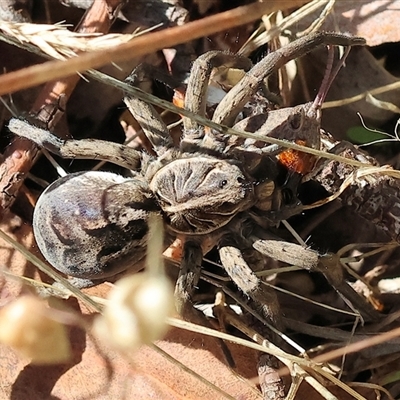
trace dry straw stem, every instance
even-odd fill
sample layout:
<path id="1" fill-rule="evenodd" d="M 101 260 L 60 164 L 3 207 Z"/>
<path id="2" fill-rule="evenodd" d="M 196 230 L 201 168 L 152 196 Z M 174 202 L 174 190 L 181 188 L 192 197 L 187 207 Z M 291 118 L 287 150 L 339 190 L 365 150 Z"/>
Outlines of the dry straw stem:
<path id="1" fill-rule="evenodd" d="M 326 102 L 322 105 L 322 109 L 338 107 L 354 103 L 355 102 L 363 100 L 369 96 L 374 96 L 399 89 L 400 87 L 400 82 L 396 82 L 386 85 L 382 86 L 369 91 L 366 91 L 357 95 L 347 98 L 339 100 L 332 101 Z"/>
<path id="2" fill-rule="evenodd" d="M 257 343 L 208 328 L 193 324 L 189 322 L 180 320 L 173 318 L 169 318 L 168 321 L 171 326 L 194 332 L 200 333 L 232 342 L 253 349 L 276 356 L 291 369 L 295 369 L 295 375 L 300 376 L 315 388 L 316 381 L 312 375 L 316 374 L 321 376 L 335 384 L 354 398 L 360 400 L 365 400 L 365 397 L 356 392 L 329 372 L 323 368 L 322 364 L 350 353 L 356 352 L 368 347 L 379 344 L 391 339 L 398 337 L 400 334 L 400 328 L 395 329 L 384 334 L 378 335 L 368 339 L 357 342 L 345 347 L 323 354 L 312 359 L 297 357 L 283 351 L 278 348 L 269 346 L 265 346 L 266 342 L 262 344 Z M 338 400 L 337 396 L 333 396 L 329 391 L 323 391 L 323 386 L 319 386 L 320 393 L 325 399 L 334 400 Z M 288 369 L 284 368 L 278 372 L 283 376 L 288 373 Z"/>
<path id="3" fill-rule="evenodd" d="M 377 175 L 383 175 L 392 177 L 396 179 L 400 179 L 400 171 L 394 169 L 388 165 L 380 166 L 382 167 L 371 166 L 367 164 L 364 164 L 364 167 L 356 170 L 352 173 L 344 180 L 339 189 L 333 194 L 321 200 L 315 202 L 309 205 L 305 205 L 304 208 L 306 210 L 316 208 L 333 201 L 339 197 L 349 186 L 356 184 L 362 180 L 365 177 Z"/>
<path id="4" fill-rule="evenodd" d="M 241 7 L 179 26 L 151 33 L 135 38 L 131 41 L 105 51 L 96 51 L 83 54 L 65 61 L 51 61 L 6 74 L 0 77 L 0 95 L 10 93 L 46 82 L 50 80 L 54 80 L 93 68 L 97 68 L 110 63 L 124 61 L 199 38 L 206 36 L 254 21 L 263 15 L 274 11 L 298 7 L 308 2 L 304 0 L 275 0 L 266 2 L 260 2 Z"/>
<path id="5" fill-rule="evenodd" d="M 313 0 L 297 10 L 289 14 L 275 25 L 271 26 L 268 30 L 257 29 L 254 33 L 242 47 L 238 52 L 238 54 L 246 56 L 250 55 L 251 52 L 264 45 L 274 38 L 279 36 L 284 31 L 294 26 L 306 17 L 315 12 L 322 7 L 325 6 L 321 14 L 315 21 L 318 25 L 315 24 L 307 29 L 307 33 L 318 29 L 329 13 L 326 10 L 330 11 L 336 0 Z M 305 32 L 293 32 L 298 37 L 302 36 Z"/>
<path id="6" fill-rule="evenodd" d="M 253 340 L 267 349 L 273 349 L 281 351 L 278 347 L 261 336 L 250 327 L 243 323 L 233 311 L 224 302 L 224 297 L 222 297 L 221 301 L 216 301 L 213 311 L 217 318 L 221 318 L 226 323 L 234 327 Z M 324 397 L 328 399 L 331 394 L 328 390 L 321 385 L 319 385 L 317 380 L 311 376 L 297 364 L 290 361 L 283 357 L 276 356 L 290 371 L 292 378 L 292 383 L 288 394 L 286 398 L 288 400 L 294 399 L 298 389 L 303 379 L 307 378 L 307 382 Z"/>
<path id="7" fill-rule="evenodd" d="M 358 352 L 364 349 L 378 345 L 400 337 L 400 327 L 383 333 L 349 344 L 348 346 L 333 350 L 329 352 L 325 353 L 313 358 L 313 362 L 318 363 L 324 363 L 341 357 L 345 355 Z"/>

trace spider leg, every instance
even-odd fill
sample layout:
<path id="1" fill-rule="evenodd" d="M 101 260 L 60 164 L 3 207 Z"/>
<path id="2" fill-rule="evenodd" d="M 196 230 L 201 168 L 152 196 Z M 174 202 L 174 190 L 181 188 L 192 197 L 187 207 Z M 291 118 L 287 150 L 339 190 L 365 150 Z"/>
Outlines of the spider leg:
<path id="1" fill-rule="evenodd" d="M 233 67 L 247 71 L 251 69 L 252 63 L 248 58 L 237 55 L 229 54 L 218 51 L 210 51 L 200 56 L 194 61 L 187 87 L 185 98 L 185 108 L 193 112 L 202 116 L 206 116 L 207 92 L 209 80 L 213 69 L 223 66 L 227 69 Z M 194 130 L 202 129 L 198 123 L 188 118 L 183 118 L 183 121 L 185 133 L 189 133 Z"/>
<path id="2" fill-rule="evenodd" d="M 304 55 L 321 45 L 340 45 L 344 46 L 365 45 L 365 39 L 337 33 L 321 32 L 316 32 L 307 35 L 290 43 L 290 44 L 269 54 L 249 71 L 245 75 L 234 88 L 232 88 L 219 104 L 216 109 L 213 117 L 213 121 L 228 126 L 232 126 L 236 117 L 250 98 L 258 89 L 261 81 L 267 77 L 273 72 L 288 62 L 294 59 Z"/>
<path id="3" fill-rule="evenodd" d="M 189 240 L 184 243 L 181 263 L 179 275 L 175 287 L 175 300 L 177 311 L 185 318 L 189 319 L 193 316 L 194 310 L 192 300 L 193 293 L 197 285 L 200 278 L 200 274 L 203 255 L 202 249 L 199 242 Z"/>
<path id="4" fill-rule="evenodd" d="M 281 377 L 279 373 L 280 364 L 277 358 L 268 354 L 261 354 L 257 366 L 260 386 L 263 397 L 264 400 L 283 400 L 286 398 L 285 393 L 285 386 Z"/>
<path id="5" fill-rule="evenodd" d="M 206 116 L 207 92 L 211 75 L 214 69 L 221 67 L 227 70 L 231 67 L 235 67 L 242 70 L 247 71 L 252 67 L 251 61 L 247 58 L 236 55 L 228 54 L 217 51 L 211 51 L 204 54 L 195 60 L 192 68 L 187 87 L 185 97 L 185 108 L 202 116 Z M 206 134 L 206 130 L 196 122 L 188 118 L 183 118 L 184 131 L 180 146 L 181 151 L 186 152 L 194 152 L 198 150 L 205 150 L 211 152 L 220 152 L 220 147 L 217 135 Z"/>
<path id="6" fill-rule="evenodd" d="M 222 237 L 219 248 L 219 253 L 221 261 L 226 271 L 239 288 L 253 301 L 253 305 L 270 324 L 275 328 L 282 331 L 284 327 L 280 311 L 280 306 L 275 292 L 270 288 L 264 285 L 251 268 L 245 259 L 244 255 L 237 245 L 233 243 L 232 235 Z M 278 373 L 279 365 L 278 361 L 275 357 L 265 354 L 261 354 L 259 359 L 258 368 L 258 372 L 260 384 L 264 399 L 284 399 L 284 385 Z M 277 345 L 285 347 L 285 344 L 275 330 L 269 330 L 262 329 L 261 334 L 267 337 Z M 239 236 L 237 241 L 242 242 Z M 252 265 L 256 263 L 251 260 Z"/>
<path id="7" fill-rule="evenodd" d="M 242 253 L 236 245 L 231 245 L 233 242 L 225 237 L 222 244 L 219 247 L 219 254 L 223 267 L 231 278 L 240 289 L 255 302 L 256 306 L 264 317 L 277 329 L 281 329 L 283 326 L 280 313 L 280 307 L 275 292 L 269 288 L 263 285 L 261 280 L 257 277 L 244 258 Z"/>
<path id="8" fill-rule="evenodd" d="M 124 101 L 129 110 L 140 125 L 151 144 L 154 150 L 158 156 L 163 154 L 167 149 L 173 147 L 173 143 L 166 124 L 164 122 L 153 106 L 135 97 L 125 93 Z M 145 79 L 146 73 L 143 65 L 139 65 L 126 79 L 125 82 L 132 86 L 139 86 L 139 83 Z"/>
<path id="9" fill-rule="evenodd" d="M 81 159 L 94 159 L 106 161 L 122 166 L 129 169 L 139 169 L 141 162 L 141 153 L 129 147 L 112 142 L 94 139 L 68 140 L 63 140 L 57 137 L 47 130 L 33 125 L 27 121 L 22 119 L 12 118 L 9 123 L 8 127 L 11 132 L 19 136 L 29 139 L 41 147 L 43 147 L 51 152 L 64 158 Z"/>
<path id="10" fill-rule="evenodd" d="M 322 273 L 335 290 L 340 294 L 343 299 L 351 309 L 357 310 L 365 321 L 375 320 L 379 320 L 380 314 L 368 303 L 346 282 L 340 262 L 339 258 L 334 254 L 320 255 L 315 251 L 296 244 L 277 240 L 262 240 L 252 236 L 253 246 L 257 251 L 274 259 L 292 265 L 298 266 L 301 268 L 309 271 Z"/>
<path id="11" fill-rule="evenodd" d="M 183 318 L 199 325 L 211 328 L 215 328 L 202 312 L 193 307 L 192 297 L 196 287 L 200 278 L 201 266 L 203 255 L 203 251 L 199 242 L 191 240 L 189 240 L 184 243 L 179 275 L 175 287 L 175 295 L 174 293 L 176 309 Z M 227 362 L 231 368 L 235 368 L 235 363 L 229 349 L 224 341 L 220 339 L 218 339 L 219 344 Z"/>

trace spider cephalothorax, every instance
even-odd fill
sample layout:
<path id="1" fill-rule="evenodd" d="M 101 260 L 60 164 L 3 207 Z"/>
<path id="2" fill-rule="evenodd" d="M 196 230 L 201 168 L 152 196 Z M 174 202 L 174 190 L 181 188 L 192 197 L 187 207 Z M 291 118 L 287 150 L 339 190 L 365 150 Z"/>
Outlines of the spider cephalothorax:
<path id="1" fill-rule="evenodd" d="M 235 162 L 228 160 L 220 160 L 199 155 L 194 158 L 181 158 L 168 164 L 155 173 L 150 182 L 150 188 L 155 195 L 164 214 L 168 219 L 168 223 L 171 229 L 177 232 L 187 234 L 204 234 L 209 233 L 225 225 L 239 212 L 249 208 L 255 203 L 253 183 L 242 171 L 240 167 Z"/>

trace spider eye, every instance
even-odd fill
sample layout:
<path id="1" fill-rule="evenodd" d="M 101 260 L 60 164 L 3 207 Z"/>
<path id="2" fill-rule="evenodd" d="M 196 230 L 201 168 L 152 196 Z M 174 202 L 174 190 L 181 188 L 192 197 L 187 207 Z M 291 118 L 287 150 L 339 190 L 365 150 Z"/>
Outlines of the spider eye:
<path id="1" fill-rule="evenodd" d="M 226 186 L 228 182 L 226 181 L 228 180 L 223 180 L 219 183 L 221 184 L 219 185 L 221 189 L 225 186 Z"/>
<path id="2" fill-rule="evenodd" d="M 290 127 L 294 130 L 298 130 L 301 126 L 302 120 L 302 114 L 300 113 L 295 113 L 294 116 L 293 114 L 289 120 Z"/>

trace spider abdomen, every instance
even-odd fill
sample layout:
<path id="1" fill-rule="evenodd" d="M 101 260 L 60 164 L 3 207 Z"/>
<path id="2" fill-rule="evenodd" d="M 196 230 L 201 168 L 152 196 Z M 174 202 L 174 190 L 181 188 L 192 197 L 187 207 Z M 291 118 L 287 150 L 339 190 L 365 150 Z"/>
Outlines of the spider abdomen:
<path id="1" fill-rule="evenodd" d="M 59 179 L 48 187 L 38 200 L 34 214 L 33 226 L 36 240 L 39 248 L 49 263 L 63 273 L 79 278 L 96 279 L 111 276 L 132 266 L 145 256 L 148 229 L 147 220 L 149 213 L 158 209 L 145 181 L 141 178 L 127 179 L 112 173 L 93 171 L 68 175 Z"/>
<path id="2" fill-rule="evenodd" d="M 247 178 L 238 165 L 230 161 L 198 156 L 191 158 L 184 158 L 173 161 L 161 168 L 153 177 L 150 184 L 150 188 L 157 198 L 160 206 L 168 220 L 170 227 L 175 231 L 187 234 L 209 233 L 225 225 L 239 212 L 249 207 L 254 201 L 254 194 L 252 181 Z"/>

